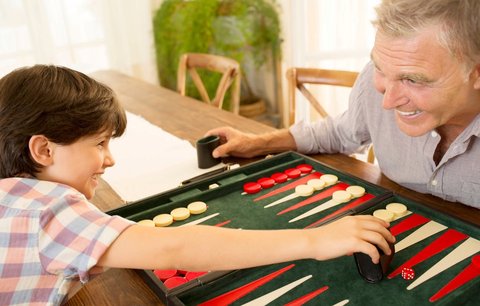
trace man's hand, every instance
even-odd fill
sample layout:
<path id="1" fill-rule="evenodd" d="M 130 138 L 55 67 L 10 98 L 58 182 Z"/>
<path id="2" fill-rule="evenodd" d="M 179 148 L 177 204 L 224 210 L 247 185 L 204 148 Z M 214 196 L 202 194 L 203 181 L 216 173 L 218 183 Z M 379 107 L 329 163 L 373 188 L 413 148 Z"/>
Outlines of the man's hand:
<path id="1" fill-rule="evenodd" d="M 204 136 L 219 135 L 221 144 L 212 153 L 213 157 L 217 158 L 220 157 L 233 156 L 245 158 L 249 158 L 261 155 L 265 155 L 271 153 L 276 153 L 291 150 L 296 150 L 296 144 L 292 136 L 287 129 L 279 130 L 272 132 L 258 135 L 242 132 L 230 127 L 221 127 L 210 130 Z"/>
<path id="2" fill-rule="evenodd" d="M 212 154 L 215 158 L 221 157 L 232 156 L 247 158 L 257 156 L 255 146 L 258 141 L 258 137 L 257 135 L 245 133 L 230 127 L 219 127 L 211 130 L 207 132 L 205 136 L 216 135 L 220 136 L 220 141 L 221 145 L 214 150 Z"/>

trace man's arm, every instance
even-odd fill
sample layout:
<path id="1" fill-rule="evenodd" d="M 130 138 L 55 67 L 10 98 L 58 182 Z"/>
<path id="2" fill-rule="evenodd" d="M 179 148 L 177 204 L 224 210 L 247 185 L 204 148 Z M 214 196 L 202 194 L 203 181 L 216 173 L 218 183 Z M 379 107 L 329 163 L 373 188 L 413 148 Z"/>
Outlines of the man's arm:
<path id="1" fill-rule="evenodd" d="M 206 136 L 211 135 L 216 135 L 220 136 L 222 144 L 213 151 L 213 156 L 215 157 L 234 156 L 246 158 L 291 150 L 296 150 L 297 146 L 293 137 L 287 129 L 278 130 L 273 132 L 258 135 L 245 133 L 230 127 L 221 127 L 207 131 Z"/>

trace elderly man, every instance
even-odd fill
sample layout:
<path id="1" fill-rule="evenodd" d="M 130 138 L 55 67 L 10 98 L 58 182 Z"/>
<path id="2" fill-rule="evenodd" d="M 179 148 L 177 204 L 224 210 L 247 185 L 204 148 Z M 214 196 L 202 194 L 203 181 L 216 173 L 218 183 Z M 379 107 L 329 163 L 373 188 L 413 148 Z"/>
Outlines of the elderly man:
<path id="1" fill-rule="evenodd" d="M 429 193 L 445 199 L 480 208 L 480 100 L 480 18 L 480 0 L 384 0 L 377 9 L 377 18 L 374 22 L 377 32 L 374 46 L 371 53 L 371 59 L 360 75 L 351 93 L 348 110 L 338 117 L 325 119 L 314 123 L 300 122 L 290 128 L 263 135 L 248 134 L 226 127 L 214 129 L 206 133 L 220 135 L 224 143 L 213 152 L 214 157 L 230 155 L 244 157 L 295 149 L 302 153 L 353 153 L 373 142 L 379 166 L 384 174 L 394 181 L 408 188 L 424 193 Z"/>

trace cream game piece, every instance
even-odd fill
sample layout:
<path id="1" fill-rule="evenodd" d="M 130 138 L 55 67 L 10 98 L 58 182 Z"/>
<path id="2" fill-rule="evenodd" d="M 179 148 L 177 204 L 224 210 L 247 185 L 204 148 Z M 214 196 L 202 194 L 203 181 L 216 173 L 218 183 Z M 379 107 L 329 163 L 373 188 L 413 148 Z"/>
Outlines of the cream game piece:
<path id="1" fill-rule="evenodd" d="M 190 215 L 190 210 L 184 207 L 178 207 L 180 208 L 176 208 L 171 211 L 170 214 L 173 218 L 173 220 L 178 221 L 184 220 L 188 218 Z"/>
<path id="2" fill-rule="evenodd" d="M 312 195 L 315 190 L 316 189 L 312 186 L 307 184 L 302 184 L 304 185 L 300 185 L 296 186 L 295 191 L 292 193 L 284 197 L 264 206 L 264 208 L 268 208 L 285 202 L 296 198 L 300 196 L 305 197 Z"/>
<path id="3" fill-rule="evenodd" d="M 137 222 L 137 224 L 145 226 L 154 227 L 155 227 L 155 223 L 154 221 L 149 219 L 144 219 L 146 220 L 141 220 Z"/>
<path id="4" fill-rule="evenodd" d="M 153 221 L 157 227 L 164 227 L 169 225 L 173 223 L 173 217 L 169 214 L 162 214 L 155 216 L 153 219 Z"/>
<path id="5" fill-rule="evenodd" d="M 295 194 L 300 195 L 298 196 L 306 197 L 312 195 L 315 190 L 313 186 L 303 184 L 295 187 Z"/>
<path id="6" fill-rule="evenodd" d="M 352 194 L 345 190 L 337 190 L 339 191 L 335 191 L 332 195 L 332 199 L 337 202 L 339 203 L 343 203 L 347 202 L 352 198 Z"/>
<path id="7" fill-rule="evenodd" d="M 206 211 L 207 210 L 207 206 L 205 202 L 197 201 L 190 203 L 187 207 L 191 215 L 192 214 L 200 214 Z"/>
<path id="8" fill-rule="evenodd" d="M 404 204 L 398 203 L 391 203 L 386 205 L 386 210 L 391 211 L 393 214 L 394 212 L 395 217 L 400 217 L 405 215 L 406 213 L 407 215 L 407 208 Z"/>
<path id="9" fill-rule="evenodd" d="M 308 181 L 307 180 L 307 185 L 312 186 L 315 190 L 319 190 L 323 189 L 326 185 L 325 181 L 324 181 L 320 179 L 312 179 Z"/>
<path id="10" fill-rule="evenodd" d="M 326 184 L 326 186 L 334 185 L 338 181 L 338 177 L 334 175 L 330 174 L 325 174 L 320 177 L 321 181 L 322 179 Z"/>
<path id="11" fill-rule="evenodd" d="M 220 186 L 216 183 L 211 184 L 209 185 L 209 189 L 219 188 L 218 187 Z"/>
<path id="12" fill-rule="evenodd" d="M 385 209 L 378 209 L 373 212 L 373 216 L 388 222 L 394 221 L 393 220 L 395 216 L 394 213 Z"/>
<path id="13" fill-rule="evenodd" d="M 357 198 L 363 196 L 365 193 L 365 188 L 362 188 L 364 187 L 353 185 L 355 186 L 350 186 L 346 188 L 346 191 L 350 193 L 354 198 Z"/>

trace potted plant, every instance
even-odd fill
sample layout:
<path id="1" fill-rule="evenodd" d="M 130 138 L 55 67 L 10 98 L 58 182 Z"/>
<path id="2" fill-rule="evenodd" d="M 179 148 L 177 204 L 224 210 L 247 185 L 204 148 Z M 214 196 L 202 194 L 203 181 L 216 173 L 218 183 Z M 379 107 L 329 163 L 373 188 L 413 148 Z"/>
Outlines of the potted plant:
<path id="1" fill-rule="evenodd" d="M 240 100 L 241 105 L 250 103 L 259 100 L 251 86 L 248 75 L 267 63 L 273 63 L 280 60 L 280 28 L 276 2 L 271 0 L 165 0 L 155 14 L 154 19 L 154 26 L 155 44 L 159 77 L 161 85 L 175 90 L 178 63 L 180 56 L 187 52 L 194 52 L 218 54 L 232 58 L 238 61 L 242 68 L 242 87 Z M 202 74 L 202 78 L 210 95 L 214 93 L 217 85 L 219 76 Z M 190 83 L 187 87 L 187 91 L 190 96 L 197 96 L 195 86 Z M 226 107 L 230 107 L 225 99 Z"/>

